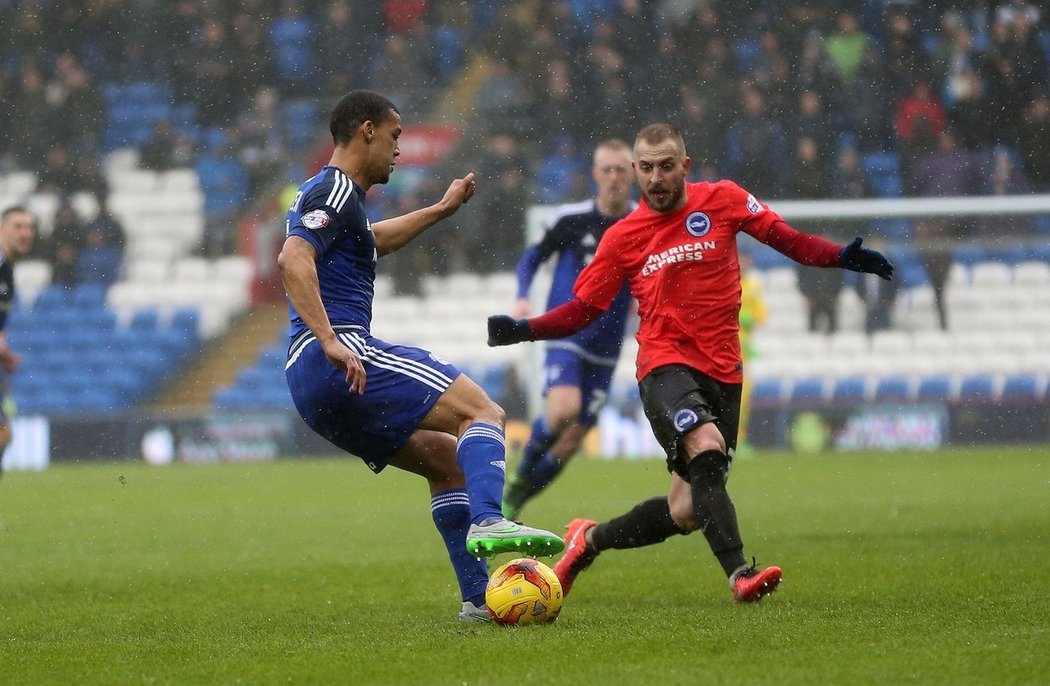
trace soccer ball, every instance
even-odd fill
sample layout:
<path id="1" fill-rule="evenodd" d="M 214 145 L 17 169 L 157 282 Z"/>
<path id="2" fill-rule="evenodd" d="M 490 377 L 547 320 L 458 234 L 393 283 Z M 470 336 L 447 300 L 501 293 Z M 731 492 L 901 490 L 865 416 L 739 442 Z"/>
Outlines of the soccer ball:
<path id="1" fill-rule="evenodd" d="M 551 568 L 535 559 L 519 558 L 510 561 L 497 568 L 490 578 L 486 590 L 486 603 L 490 614 L 497 623 L 504 625 L 521 625 L 553 622 L 557 617 L 563 605 L 563 594 L 560 582 Z"/>

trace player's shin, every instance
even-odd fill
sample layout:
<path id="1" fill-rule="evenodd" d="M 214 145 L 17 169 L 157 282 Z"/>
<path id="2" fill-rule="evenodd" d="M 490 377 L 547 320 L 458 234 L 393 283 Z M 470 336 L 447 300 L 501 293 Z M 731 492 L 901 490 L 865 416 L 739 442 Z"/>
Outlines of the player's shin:
<path id="1" fill-rule="evenodd" d="M 702 531 L 712 550 L 728 577 L 742 565 L 746 564 L 742 551 L 743 547 L 734 506 L 726 488 L 726 482 L 729 466 L 729 457 L 719 450 L 708 450 L 697 454 L 689 464 L 690 487 L 693 499 L 694 513 Z"/>
<path id="2" fill-rule="evenodd" d="M 457 459 L 466 478 L 466 488 L 469 495 L 472 522 L 478 524 L 493 518 L 502 518 L 501 507 L 506 465 L 504 432 L 498 427 L 490 424 L 475 422 L 469 426 L 459 439 L 457 446 Z"/>
<path id="3" fill-rule="evenodd" d="M 432 496 L 431 507 L 433 520 L 445 544 L 460 587 L 462 600 L 475 602 L 480 607 L 484 602 L 484 594 L 488 579 L 486 562 L 467 552 L 465 545 L 466 534 L 471 523 L 469 497 L 465 489 L 454 489 Z"/>
<path id="4" fill-rule="evenodd" d="M 641 547 L 659 543 L 676 534 L 686 534 L 675 523 L 671 517 L 668 501 L 664 495 L 643 501 L 626 513 L 596 526 L 591 535 L 594 548 L 599 551 L 606 549 L 624 549 Z"/>

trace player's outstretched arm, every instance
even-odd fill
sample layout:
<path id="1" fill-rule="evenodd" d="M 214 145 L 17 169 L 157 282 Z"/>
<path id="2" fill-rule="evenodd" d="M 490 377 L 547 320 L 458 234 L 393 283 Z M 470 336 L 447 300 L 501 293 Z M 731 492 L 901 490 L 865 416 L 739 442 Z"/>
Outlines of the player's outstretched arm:
<path id="1" fill-rule="evenodd" d="M 858 237 L 848 245 L 843 248 L 840 253 L 840 260 L 843 268 L 853 271 L 875 274 L 886 280 L 892 280 L 894 267 L 883 254 L 875 250 L 862 247 L 863 239 Z"/>
<path id="2" fill-rule="evenodd" d="M 506 315 L 496 315 L 488 317 L 488 343 L 490 347 L 509 345 L 526 341 L 562 338 L 582 330 L 594 321 L 604 311 L 594 306 L 588 304 L 577 298 L 573 299 L 539 316 L 527 319 L 515 319 Z"/>
<path id="3" fill-rule="evenodd" d="M 372 230 L 378 255 L 382 256 L 396 251 L 438 222 L 452 215 L 473 196 L 476 188 L 475 174 L 472 172 L 461 178 L 454 180 L 446 191 L 442 199 L 433 205 L 419 209 L 409 213 L 372 224 Z"/>
<path id="4" fill-rule="evenodd" d="M 880 252 L 862 247 L 862 239 L 858 237 L 850 245 L 842 246 L 821 237 L 797 231 L 784 222 L 778 220 L 772 224 L 762 241 L 783 254 L 804 265 L 824 267 L 838 267 L 854 271 L 876 274 L 885 280 L 892 280 L 893 266 Z"/>

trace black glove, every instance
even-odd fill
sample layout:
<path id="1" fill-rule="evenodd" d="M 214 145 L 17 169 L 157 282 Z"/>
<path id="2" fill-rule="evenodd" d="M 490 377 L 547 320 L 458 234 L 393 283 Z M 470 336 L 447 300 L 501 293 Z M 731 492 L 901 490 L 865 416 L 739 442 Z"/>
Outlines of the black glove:
<path id="1" fill-rule="evenodd" d="M 496 315 L 488 317 L 488 339 L 487 344 L 491 347 L 508 345 L 532 340 L 532 331 L 527 321 L 523 319 L 516 320 L 506 315 Z"/>
<path id="2" fill-rule="evenodd" d="M 894 269 L 893 265 L 880 252 L 862 247 L 862 238 L 856 237 L 853 242 L 843 248 L 840 253 L 840 262 L 842 267 L 852 271 L 868 273 L 873 273 L 886 280 L 891 280 Z"/>

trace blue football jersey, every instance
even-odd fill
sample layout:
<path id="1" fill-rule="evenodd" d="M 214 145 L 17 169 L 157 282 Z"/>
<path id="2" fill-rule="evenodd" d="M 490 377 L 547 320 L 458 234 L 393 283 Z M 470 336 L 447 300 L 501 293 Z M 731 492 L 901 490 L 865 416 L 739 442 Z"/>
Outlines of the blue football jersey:
<path id="1" fill-rule="evenodd" d="M 573 287 L 580 272 L 593 258 L 599 242 L 607 229 L 620 218 L 603 215 L 598 209 L 594 200 L 559 206 L 548 221 L 545 233 L 539 242 L 528 249 L 518 266 L 519 296 L 525 297 L 539 265 L 556 255 L 547 303 L 547 311 L 574 298 Z M 596 361 L 614 365 L 621 349 L 630 305 L 629 289 L 625 285 L 610 308 L 587 328 L 564 339 L 548 342 L 549 347 L 568 348 Z"/>
<path id="2" fill-rule="evenodd" d="M 286 236 L 299 236 L 312 244 L 317 253 L 317 268 L 321 298 L 332 325 L 356 325 L 370 331 L 377 256 L 374 239 L 364 205 L 364 193 L 349 177 L 336 167 L 327 166 L 301 186 L 287 213 Z M 291 333 L 293 337 L 308 329 L 294 307 L 290 305 Z"/>

